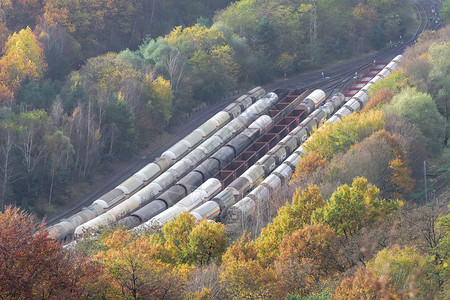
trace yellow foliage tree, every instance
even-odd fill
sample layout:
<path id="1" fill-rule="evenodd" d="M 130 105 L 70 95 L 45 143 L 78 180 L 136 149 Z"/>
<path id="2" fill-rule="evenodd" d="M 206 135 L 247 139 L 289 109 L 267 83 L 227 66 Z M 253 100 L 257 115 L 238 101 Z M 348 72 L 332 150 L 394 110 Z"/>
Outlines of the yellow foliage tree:
<path id="1" fill-rule="evenodd" d="M 276 279 L 275 272 L 269 268 L 265 268 L 258 260 L 257 253 L 258 251 L 256 245 L 245 232 L 243 236 L 229 247 L 223 257 L 221 280 L 226 292 L 227 298 L 232 299 L 272 299 L 277 298 L 275 287 Z"/>
<path id="2" fill-rule="evenodd" d="M 30 28 L 28 27 L 9 37 L 3 48 L 3 55 L 0 59 L 0 85 L 8 88 L 11 92 L 15 92 L 19 87 L 21 80 L 27 76 L 32 79 L 36 80 L 41 79 L 47 67 L 44 58 L 43 51 L 41 45 Z"/>
<path id="3" fill-rule="evenodd" d="M 311 224 L 311 215 L 315 210 L 324 206 L 325 202 L 320 194 L 317 186 L 313 185 L 306 190 L 302 190 L 298 189 L 293 196 L 293 200 L 292 205 L 288 203 L 279 210 L 277 217 L 263 229 L 257 243 L 259 250 L 258 256 L 261 261 L 266 266 L 270 265 L 278 257 L 280 244 L 284 236 L 290 234 L 306 225 Z"/>
<path id="4" fill-rule="evenodd" d="M 182 294 L 191 268 L 185 265 L 179 265 L 175 267 L 158 259 L 154 259 L 155 250 L 152 243 L 145 239 L 133 237 L 129 232 L 119 229 L 104 239 L 103 243 L 108 249 L 98 253 L 95 257 L 104 267 L 106 275 L 116 287 L 108 296 L 112 298 L 132 299 L 149 298 L 179 298 Z"/>
<path id="5" fill-rule="evenodd" d="M 148 99 L 147 105 L 151 110 L 154 114 L 155 119 L 167 122 L 171 117 L 172 105 L 172 101 L 174 98 L 173 92 L 170 86 L 170 81 L 166 80 L 161 76 L 157 76 L 154 80 L 151 75 L 146 77 L 145 86 L 145 93 Z"/>
<path id="6" fill-rule="evenodd" d="M 297 166 L 293 175 L 291 181 L 295 181 L 307 176 L 308 176 L 315 172 L 318 168 L 327 166 L 326 165 L 326 160 L 319 154 L 314 151 L 310 151 L 306 156 L 302 158 L 300 162 Z"/>
<path id="7" fill-rule="evenodd" d="M 332 158 L 335 154 L 344 153 L 353 145 L 357 142 L 369 136 L 374 132 L 383 128 L 384 128 L 384 113 L 380 111 L 370 111 L 357 114 L 352 114 L 347 117 L 343 118 L 342 122 L 338 122 L 324 126 L 323 125 L 322 130 L 315 133 L 313 137 L 305 146 L 307 151 L 314 151 L 328 160 Z"/>

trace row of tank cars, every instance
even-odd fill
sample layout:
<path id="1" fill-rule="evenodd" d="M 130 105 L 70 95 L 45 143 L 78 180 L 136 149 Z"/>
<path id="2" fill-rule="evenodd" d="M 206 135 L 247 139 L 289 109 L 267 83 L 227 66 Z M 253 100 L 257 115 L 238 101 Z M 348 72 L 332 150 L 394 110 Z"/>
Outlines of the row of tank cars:
<path id="1" fill-rule="evenodd" d="M 250 216 L 255 212 L 258 203 L 268 201 L 273 194 L 288 182 L 305 151 L 301 143 L 305 141 L 305 136 L 312 133 L 313 125 L 322 123 L 326 118 L 328 123 L 333 123 L 339 121 L 353 112 L 357 112 L 369 101 L 368 90 L 373 84 L 386 77 L 397 68 L 403 56 L 399 55 L 395 58 L 373 77 L 367 78 L 367 83 L 363 85 L 357 93 L 348 99 L 342 93 L 338 93 L 314 111 L 281 141 L 240 176 L 223 189 L 220 181 L 217 177 L 209 179 L 197 189 L 170 208 L 161 213 L 135 229 L 137 231 L 160 227 L 183 212 L 190 212 L 198 220 L 219 218 L 225 220 L 227 224 L 240 222 Z M 317 99 L 322 96 L 323 91 L 317 90 L 306 98 Z M 346 101 L 342 108 L 341 104 Z"/>
<path id="2" fill-rule="evenodd" d="M 284 97 L 286 90 L 276 90 L 277 93 L 268 93 L 263 99 L 257 100 L 266 94 L 263 88 L 256 87 L 239 98 L 200 126 L 190 134 L 170 148 L 153 162 L 147 165 L 118 186 L 96 200 L 90 205 L 74 215 L 48 228 L 49 236 L 54 239 L 63 240 L 73 235 L 75 229 L 88 222 L 92 221 L 92 228 L 97 228 L 95 224 L 108 225 L 140 206 L 145 204 L 183 176 L 226 142 L 253 122 L 264 111 L 275 104 L 280 97 Z M 111 208 L 121 205 L 112 212 Z M 191 192 L 188 188 L 186 193 Z"/>

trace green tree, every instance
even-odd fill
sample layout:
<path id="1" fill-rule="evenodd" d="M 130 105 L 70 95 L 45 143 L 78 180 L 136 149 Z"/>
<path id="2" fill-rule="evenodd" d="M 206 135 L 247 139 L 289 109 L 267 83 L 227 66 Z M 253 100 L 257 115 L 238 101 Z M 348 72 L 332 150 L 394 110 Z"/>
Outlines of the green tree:
<path id="1" fill-rule="evenodd" d="M 395 212 L 400 205 L 399 201 L 389 201 L 378 199 L 379 189 L 374 186 L 369 186 L 367 179 L 361 177 L 355 178 L 351 187 L 345 184 L 337 189 L 332 195 L 329 201 L 323 208 L 319 208 L 313 212 L 312 219 L 317 223 L 322 223 L 330 226 L 335 231 L 338 236 L 349 236 L 355 233 L 364 226 L 369 225 L 377 220 Z"/>
<path id="2" fill-rule="evenodd" d="M 114 94 L 111 97 L 106 108 L 104 125 L 104 131 L 106 136 L 105 145 L 106 150 L 104 152 L 109 156 L 118 155 L 116 156 L 127 155 L 132 147 L 134 139 L 134 119 L 131 110 L 127 106 L 123 98 L 120 94 L 118 95 Z"/>
<path id="3" fill-rule="evenodd" d="M 440 112 L 445 117 L 445 132 L 443 144 L 447 145 L 450 134 L 450 126 L 449 122 L 450 114 L 450 96 L 449 98 L 450 90 L 450 61 L 449 57 L 450 53 L 450 42 L 430 46 L 429 55 L 432 68 L 429 74 L 429 78 L 431 93 L 433 96 L 433 100 L 435 101 Z"/>
<path id="4" fill-rule="evenodd" d="M 20 86 L 15 95 L 16 103 L 23 106 L 28 110 L 37 109 L 43 109 L 48 111 L 52 103 L 55 99 L 60 90 L 60 87 L 58 83 L 47 80 L 43 80 L 38 82 L 31 80 L 27 75 L 22 81 Z"/>
<path id="5" fill-rule="evenodd" d="M 445 126 L 445 120 L 439 112 L 437 108 L 436 103 L 432 100 L 431 96 L 420 92 L 413 88 L 408 88 L 403 90 L 393 98 L 390 104 L 386 106 L 386 110 L 397 113 L 408 121 L 417 126 L 426 140 L 428 149 L 434 154 L 440 153 L 442 149 L 441 145 L 444 138 Z"/>
<path id="6" fill-rule="evenodd" d="M 65 191 L 65 187 L 67 184 L 66 178 L 69 176 L 68 171 L 70 164 L 73 160 L 75 152 L 74 148 L 69 138 L 61 131 L 57 130 L 51 135 L 45 136 L 44 142 L 49 153 L 50 177 L 50 182 L 48 203 L 51 204 L 53 195 L 58 193 L 62 195 Z"/>
<path id="7" fill-rule="evenodd" d="M 440 14 L 441 20 L 447 24 L 450 23 L 450 2 L 449 0 L 445 0 L 443 3 L 442 8 L 440 12 Z"/>

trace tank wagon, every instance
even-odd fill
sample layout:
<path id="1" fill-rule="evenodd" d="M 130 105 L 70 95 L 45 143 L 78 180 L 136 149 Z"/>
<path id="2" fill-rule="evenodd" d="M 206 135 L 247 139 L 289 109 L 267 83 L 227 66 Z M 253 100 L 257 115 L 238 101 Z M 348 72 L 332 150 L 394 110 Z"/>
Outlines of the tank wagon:
<path id="1" fill-rule="evenodd" d="M 226 219 L 228 223 L 233 223 L 241 221 L 255 212 L 258 202 L 266 201 L 284 184 L 289 180 L 292 175 L 302 156 L 305 152 L 303 146 L 301 146 L 291 155 L 254 189 L 248 195 L 238 202 L 230 207 L 227 212 Z M 331 123 L 341 120 L 342 117 L 360 109 L 368 102 L 368 96 L 366 92 L 361 90 L 352 98 L 327 121 Z M 227 205 L 219 205 L 224 199 L 229 206 L 231 202 L 231 191 L 227 191 L 228 187 L 211 200 L 218 203 L 222 212 L 227 208 Z M 389 72 L 397 67 L 388 63 L 389 69 L 387 66 L 379 72 L 386 75 L 388 70 Z M 398 64 L 403 57 L 397 56 L 392 62 Z M 336 100 L 336 97 L 343 99 L 343 94 L 335 95 L 331 101 Z M 206 210 L 206 206 L 202 207 L 197 208 L 200 211 Z M 324 106 L 317 110 L 324 109 L 328 102 Z M 357 110 L 350 110 L 357 106 Z M 373 82 L 376 82 L 382 78 L 381 77 Z M 338 108 L 336 106 L 332 103 L 333 107 Z M 327 115 L 329 115 L 327 110 Z"/>
<path id="2" fill-rule="evenodd" d="M 236 116 L 245 110 L 254 102 L 266 93 L 262 87 L 256 87 L 240 97 L 234 102 L 208 120 L 187 136 L 166 151 L 153 162 L 147 165 L 119 185 L 96 200 L 90 205 L 74 215 L 46 229 L 49 233 L 49 237 L 61 240 L 72 235 L 75 229 L 82 224 L 89 221 L 102 214 L 157 178 L 161 174 L 210 136 Z"/>
<path id="3" fill-rule="evenodd" d="M 173 206 L 179 201 L 194 191 L 199 186 L 210 178 L 251 145 L 262 133 L 266 132 L 268 128 L 272 126 L 273 119 L 267 115 L 261 117 L 245 130 L 234 138 L 209 158 L 204 161 L 199 167 L 195 169 L 175 185 L 146 206 L 120 221 L 120 223 L 126 225 L 129 229 L 149 220 L 157 215 L 167 208 Z M 280 101 L 266 112 L 273 112 L 276 110 L 285 115 L 286 110 L 291 111 L 306 95 L 306 89 L 300 89 L 291 93 Z M 266 124 L 262 126 L 258 124 Z"/>
<path id="4" fill-rule="evenodd" d="M 162 192 L 166 190 L 165 194 L 181 193 L 185 193 L 186 187 L 192 185 L 199 177 L 198 173 L 187 178 L 180 179 L 190 171 L 204 168 L 200 163 L 247 126 L 269 107 L 275 104 L 278 100 L 278 94 L 271 92 L 264 97 L 249 106 L 246 110 L 220 129 L 187 155 L 180 159 L 165 172 L 152 182 L 132 196 L 102 215 L 79 226 L 75 230 L 75 234 L 78 235 L 89 229 L 95 230 L 96 228 L 107 226 L 117 221 L 138 208 L 143 207 L 136 213 L 141 216 L 143 212 L 149 211 L 145 209 L 147 204 Z M 288 92 L 283 89 L 275 90 L 282 96 Z M 184 181 L 181 186 L 179 185 L 171 186 L 179 180 Z M 264 126 L 262 121 L 258 121 L 260 126 Z M 259 125 L 250 125 L 251 128 Z"/>

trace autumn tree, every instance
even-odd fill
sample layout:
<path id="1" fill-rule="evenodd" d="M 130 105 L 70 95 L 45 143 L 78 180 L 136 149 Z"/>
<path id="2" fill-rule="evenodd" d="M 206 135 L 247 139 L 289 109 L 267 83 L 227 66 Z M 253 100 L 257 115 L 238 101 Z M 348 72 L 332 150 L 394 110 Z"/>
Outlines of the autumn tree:
<path id="1" fill-rule="evenodd" d="M 224 252 L 225 252 L 227 244 L 226 245 L 225 227 L 223 224 L 216 222 L 211 222 L 204 220 L 197 224 L 196 224 L 189 235 L 189 250 L 192 262 L 201 264 L 202 265 L 207 265 L 213 260 L 221 257 Z"/>
<path id="2" fill-rule="evenodd" d="M 428 280 L 424 267 L 425 259 L 419 254 L 418 254 L 416 249 L 412 247 L 407 247 L 401 248 L 397 246 L 389 249 L 384 249 L 378 252 L 375 258 L 368 262 L 367 269 L 371 271 L 375 278 L 388 277 L 392 285 L 399 294 L 403 294 L 414 295 L 418 297 L 434 294 L 432 282 Z"/>
<path id="3" fill-rule="evenodd" d="M 378 91 L 370 98 L 370 102 L 362 109 L 366 111 L 374 108 L 379 108 L 383 105 L 389 103 L 392 99 L 394 95 L 392 91 L 387 88 L 383 88 L 383 89 L 376 90 Z"/>
<path id="4" fill-rule="evenodd" d="M 177 267 L 164 263 L 157 259 L 151 259 L 154 252 L 153 244 L 145 239 L 133 237 L 131 233 L 118 229 L 102 241 L 108 250 L 100 251 L 95 257 L 104 267 L 107 276 L 118 289 L 112 291 L 111 297 L 117 297 L 125 299 L 156 298 L 178 299 L 182 294 L 186 280 L 190 270 L 185 266 L 181 265 Z"/>
<path id="5" fill-rule="evenodd" d="M 19 88 L 21 80 L 27 76 L 32 79 L 35 80 L 42 78 L 46 69 L 46 64 L 44 60 L 43 51 L 40 44 L 37 40 L 34 34 L 29 27 L 18 32 L 10 36 L 4 46 L 3 53 L 4 54 L 0 59 L 0 86 L 6 87 L 11 92 L 15 92 Z"/>
<path id="6" fill-rule="evenodd" d="M 299 164 L 298 164 L 292 177 L 292 181 L 296 181 L 311 175 L 312 174 L 319 168 L 327 166 L 326 165 L 326 160 L 319 154 L 313 151 L 310 151 L 306 156 L 302 157 L 302 158 Z"/>
<path id="7" fill-rule="evenodd" d="M 170 82 L 166 80 L 161 76 L 157 76 L 154 80 L 151 76 L 147 76 L 145 82 L 144 94 L 145 94 L 147 101 L 146 105 L 149 110 L 151 114 L 153 123 L 155 127 L 159 128 L 164 124 L 168 122 L 172 116 L 172 101 L 174 98 L 173 92 L 170 86 Z"/>
<path id="8" fill-rule="evenodd" d="M 279 247 L 284 236 L 290 234 L 306 225 L 311 224 L 311 216 L 316 209 L 323 207 L 325 203 L 320 194 L 317 186 L 311 186 L 306 190 L 297 190 L 292 199 L 293 199 L 292 204 L 287 203 L 286 205 L 280 208 L 277 217 L 263 229 L 257 241 L 259 249 L 259 259 L 267 266 L 271 264 L 279 255 Z"/>
<path id="9" fill-rule="evenodd" d="M 333 230 L 326 226 L 320 224 L 318 225 L 310 225 L 296 231 L 291 235 L 286 235 L 280 245 L 280 255 L 275 263 L 275 267 L 277 274 L 277 287 L 281 293 L 287 293 L 296 294 L 305 297 L 313 291 L 319 281 L 343 271 L 339 261 L 339 255 L 337 246 L 337 238 Z"/>
<path id="10" fill-rule="evenodd" d="M 313 138 L 305 145 L 306 151 L 314 151 L 328 160 L 336 154 L 340 153 L 344 153 L 356 142 L 361 140 L 369 136 L 374 132 L 383 128 L 384 126 L 384 113 L 380 111 L 371 111 L 364 113 L 350 115 L 342 120 L 343 121 L 325 125 L 321 130 L 315 133 Z"/>
<path id="11" fill-rule="evenodd" d="M 223 256 L 221 279 L 224 287 L 227 298 L 232 299 L 252 298 L 265 299 L 272 299 L 277 296 L 275 289 L 274 290 L 276 277 L 275 273 L 272 269 L 263 267 L 258 260 L 258 250 L 256 244 L 251 240 L 249 235 L 244 233 L 242 237 L 231 245 L 227 250 Z"/>
<path id="12" fill-rule="evenodd" d="M 166 241 L 166 248 L 173 249 L 176 253 L 174 260 L 180 263 L 185 262 L 189 260 L 189 250 L 188 246 L 189 242 L 189 235 L 194 227 L 195 223 L 195 218 L 191 214 L 187 213 L 181 213 L 176 219 L 169 222 L 164 225 L 161 230 L 163 234 Z"/>
<path id="13" fill-rule="evenodd" d="M 83 287 L 83 279 L 91 280 L 99 274 L 97 266 L 86 261 L 75 264 L 73 260 L 69 260 L 61 250 L 59 244 L 48 238 L 43 222 L 36 224 L 33 217 L 18 209 L 8 206 L 0 215 L 0 297 L 7 299 L 23 299 L 44 298 L 48 299 L 56 297 L 69 298 L 80 298 L 84 292 Z"/>
<path id="14" fill-rule="evenodd" d="M 184 263 L 206 265 L 215 259 L 219 259 L 225 251 L 226 247 L 226 238 L 224 224 L 206 221 L 195 223 L 195 219 L 190 213 L 181 213 L 176 219 L 169 222 L 161 228 L 165 242 L 164 247 L 173 253 L 172 260 L 180 263 Z"/>
<path id="15" fill-rule="evenodd" d="M 394 291 L 390 282 L 384 278 L 374 278 L 371 272 L 361 266 L 356 272 L 354 276 L 343 280 L 340 285 L 334 292 L 333 299 L 390 299 L 394 296 Z"/>
<path id="16" fill-rule="evenodd" d="M 407 81 L 407 77 L 404 70 L 402 69 L 398 69 L 394 71 L 388 76 L 382 80 L 380 80 L 373 84 L 369 90 L 369 96 L 374 96 L 377 91 L 386 88 L 396 94 L 400 92 L 400 90 L 407 87 L 408 86 Z"/>
<path id="17" fill-rule="evenodd" d="M 411 177 L 411 171 L 404 147 L 400 141 L 400 137 L 396 135 L 392 135 L 385 130 L 380 130 L 356 144 L 348 151 L 343 155 L 335 157 L 330 163 L 322 178 L 322 185 L 329 184 L 334 187 L 343 183 L 350 184 L 356 176 L 362 176 L 366 178 L 380 189 L 380 194 L 383 197 L 396 198 L 400 199 L 412 191 L 414 185 L 414 181 Z"/>

